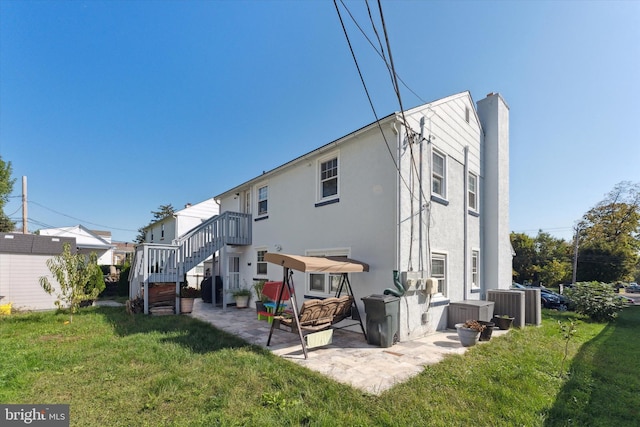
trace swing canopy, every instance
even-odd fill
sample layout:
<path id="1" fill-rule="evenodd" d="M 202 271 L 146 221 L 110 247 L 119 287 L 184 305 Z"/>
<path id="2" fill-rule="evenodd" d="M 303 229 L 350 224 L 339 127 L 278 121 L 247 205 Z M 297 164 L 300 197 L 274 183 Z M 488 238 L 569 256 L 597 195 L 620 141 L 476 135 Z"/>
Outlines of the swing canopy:
<path id="1" fill-rule="evenodd" d="M 268 252 L 264 256 L 265 261 L 280 265 L 287 268 L 303 272 L 343 273 L 364 272 L 369 272 L 369 265 L 365 263 L 343 257 L 327 257 L 305 256 L 275 253 Z"/>

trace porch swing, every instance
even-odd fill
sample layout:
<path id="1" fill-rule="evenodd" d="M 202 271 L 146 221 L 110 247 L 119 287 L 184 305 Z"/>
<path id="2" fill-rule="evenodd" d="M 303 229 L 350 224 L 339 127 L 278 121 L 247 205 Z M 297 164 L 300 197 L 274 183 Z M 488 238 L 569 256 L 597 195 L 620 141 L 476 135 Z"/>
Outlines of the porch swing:
<path id="1" fill-rule="evenodd" d="M 270 345 L 273 332 L 278 323 L 297 330 L 305 359 L 308 357 L 307 349 L 327 344 L 333 331 L 332 326 L 350 317 L 358 321 L 363 334 L 366 340 L 366 334 L 349 279 L 348 273 L 369 271 L 369 266 L 361 262 L 341 257 L 319 257 L 303 256 L 274 253 L 266 253 L 263 260 L 283 266 L 283 279 L 278 285 L 274 300 L 276 304 L 274 320 L 278 321 L 272 322 L 266 346 Z M 335 296 L 321 300 L 317 299 L 305 301 L 299 311 L 292 276 L 293 270 L 305 272 L 341 274 L 340 280 Z M 288 295 L 291 307 L 291 315 L 282 314 L 282 307 Z M 353 323 L 342 327 L 354 326 L 358 323 Z"/>

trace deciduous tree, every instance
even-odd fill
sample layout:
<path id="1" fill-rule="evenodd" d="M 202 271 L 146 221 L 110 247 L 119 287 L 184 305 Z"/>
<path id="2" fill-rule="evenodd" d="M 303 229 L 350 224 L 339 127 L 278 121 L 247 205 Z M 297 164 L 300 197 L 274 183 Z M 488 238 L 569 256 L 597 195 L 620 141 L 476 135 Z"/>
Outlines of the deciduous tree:
<path id="1" fill-rule="evenodd" d="M 59 309 L 70 308 L 70 321 L 73 321 L 73 316 L 78 310 L 83 301 L 96 299 L 99 294 L 105 287 L 102 271 L 97 264 L 97 257 L 95 253 L 90 254 L 89 260 L 82 254 L 72 254 L 68 243 L 64 243 L 62 254 L 49 259 L 46 264 L 60 286 L 60 291 L 55 293 L 57 298 L 55 304 Z M 39 278 L 41 287 L 49 294 L 54 293 L 55 289 L 53 284 L 46 275 Z"/>
<path id="2" fill-rule="evenodd" d="M 4 213 L 4 208 L 12 191 L 15 180 L 11 178 L 12 172 L 12 167 L 11 162 L 5 162 L 0 155 L 0 232 L 10 232 L 14 230 L 15 226 L 15 222 L 11 221 L 9 217 Z"/>
<path id="3" fill-rule="evenodd" d="M 625 182 L 618 183 L 611 192 L 607 194 L 605 198 L 585 214 L 579 226 L 579 250 L 577 275 L 579 281 L 594 280 L 608 282 L 633 280 L 638 264 L 638 253 L 640 249 L 640 183 Z"/>

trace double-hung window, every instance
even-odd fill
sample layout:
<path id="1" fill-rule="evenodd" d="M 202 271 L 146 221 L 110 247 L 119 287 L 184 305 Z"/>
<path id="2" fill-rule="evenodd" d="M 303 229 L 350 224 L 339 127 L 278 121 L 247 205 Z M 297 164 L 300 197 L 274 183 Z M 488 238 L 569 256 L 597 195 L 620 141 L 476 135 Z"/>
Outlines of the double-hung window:
<path id="1" fill-rule="evenodd" d="M 438 152 L 434 151 L 432 155 L 433 168 L 432 171 L 432 193 L 442 198 L 446 198 L 446 159 L 444 155 Z"/>
<path id="2" fill-rule="evenodd" d="M 338 156 L 320 162 L 320 199 L 324 199 L 331 198 L 338 195 Z"/>
<path id="3" fill-rule="evenodd" d="M 480 286 L 479 281 L 479 251 L 473 249 L 471 257 L 471 288 L 477 288 Z"/>
<path id="4" fill-rule="evenodd" d="M 447 258 L 445 254 L 441 254 L 434 253 L 432 256 L 432 272 L 431 276 L 436 279 L 438 283 L 437 288 L 437 293 L 446 296 L 447 278 Z"/>
<path id="5" fill-rule="evenodd" d="M 258 194 L 258 215 L 260 216 L 268 214 L 268 186 L 264 185 L 266 186 L 259 187 L 257 192 Z"/>
<path id="6" fill-rule="evenodd" d="M 474 173 L 469 173 L 468 178 L 468 201 L 469 209 L 476 211 L 478 210 L 478 196 L 477 177 Z"/>
<path id="7" fill-rule="evenodd" d="M 267 263 L 264 259 L 264 257 L 267 252 L 266 250 L 257 250 L 256 275 L 266 275 L 267 273 Z"/>

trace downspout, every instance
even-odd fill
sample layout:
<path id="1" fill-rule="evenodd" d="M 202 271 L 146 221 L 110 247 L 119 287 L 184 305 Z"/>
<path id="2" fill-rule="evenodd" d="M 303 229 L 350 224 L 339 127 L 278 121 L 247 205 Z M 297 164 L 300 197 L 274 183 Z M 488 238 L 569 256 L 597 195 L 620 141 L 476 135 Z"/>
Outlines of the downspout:
<path id="1" fill-rule="evenodd" d="M 468 193 L 469 161 L 469 146 L 464 146 L 464 187 L 463 196 L 464 202 L 463 204 L 464 208 L 463 212 L 464 218 L 463 217 L 464 231 L 463 258 L 464 271 L 463 276 L 463 281 L 464 299 L 467 299 L 469 268 L 468 227 Z"/>
<path id="2" fill-rule="evenodd" d="M 401 261 L 401 226 L 400 222 L 401 214 L 401 193 L 402 189 L 400 172 L 401 154 L 401 131 L 396 127 L 397 121 L 392 124 L 392 131 L 397 135 L 397 160 L 398 170 L 396 176 L 397 181 L 396 204 L 397 202 L 396 209 L 396 268 L 399 268 Z"/>
<path id="3" fill-rule="evenodd" d="M 400 152 L 401 154 L 402 135 L 396 126 L 396 121 L 392 125 L 392 130 L 397 136 L 397 162 L 398 166 L 397 183 L 397 197 L 396 224 L 397 229 L 396 266 L 399 266 L 401 261 L 401 227 L 400 223 L 401 211 L 401 193 L 402 189 L 401 182 L 401 159 Z M 383 295 L 392 295 L 398 297 L 405 295 L 405 290 L 399 279 L 399 274 L 398 270 L 393 270 L 393 283 L 397 289 L 387 288 L 383 291 Z"/>
<path id="4" fill-rule="evenodd" d="M 386 288 L 383 292 L 384 295 L 392 295 L 397 297 L 401 297 L 405 294 L 405 290 L 399 279 L 399 274 L 398 270 L 394 270 L 393 273 L 393 284 L 396 286 L 397 290 L 390 288 Z"/>

